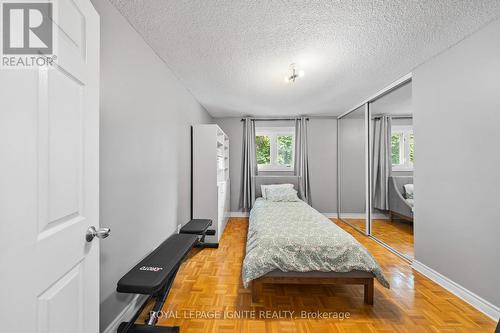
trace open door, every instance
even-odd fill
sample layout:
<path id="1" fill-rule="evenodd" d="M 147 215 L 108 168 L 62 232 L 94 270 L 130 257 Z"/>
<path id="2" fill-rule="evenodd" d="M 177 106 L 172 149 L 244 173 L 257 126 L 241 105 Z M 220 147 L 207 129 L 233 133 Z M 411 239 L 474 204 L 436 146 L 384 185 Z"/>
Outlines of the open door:
<path id="1" fill-rule="evenodd" d="M 86 234 L 90 225 L 99 228 L 99 17 L 89 0 L 53 1 L 53 40 L 56 45 L 54 65 L 28 68 L 0 68 L 0 294 L 1 332 L 75 333 L 79 332 L 94 333 L 99 331 L 99 240 L 86 241 Z M 31 26 L 36 26 L 40 17 L 28 11 L 24 11 L 25 25 L 29 20 L 29 38 L 25 36 L 24 42 L 32 41 Z"/>

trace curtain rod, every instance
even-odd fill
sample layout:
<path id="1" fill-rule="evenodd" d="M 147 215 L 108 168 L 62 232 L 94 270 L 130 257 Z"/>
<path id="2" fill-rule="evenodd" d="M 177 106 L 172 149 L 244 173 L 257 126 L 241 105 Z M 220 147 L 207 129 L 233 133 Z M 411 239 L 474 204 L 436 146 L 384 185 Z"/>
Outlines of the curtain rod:
<path id="1" fill-rule="evenodd" d="M 391 119 L 411 119 L 414 117 L 411 115 L 398 115 L 394 116 L 391 116 Z M 373 116 L 372 119 L 379 118 L 383 115 L 375 115 L 377 116 Z"/>
<path id="2" fill-rule="evenodd" d="M 300 117 L 288 118 L 252 118 L 251 116 L 250 120 L 257 121 L 290 121 L 300 119 Z M 248 118 L 242 118 L 241 121 L 243 121 Z M 309 120 L 309 117 L 306 117 L 306 120 Z"/>

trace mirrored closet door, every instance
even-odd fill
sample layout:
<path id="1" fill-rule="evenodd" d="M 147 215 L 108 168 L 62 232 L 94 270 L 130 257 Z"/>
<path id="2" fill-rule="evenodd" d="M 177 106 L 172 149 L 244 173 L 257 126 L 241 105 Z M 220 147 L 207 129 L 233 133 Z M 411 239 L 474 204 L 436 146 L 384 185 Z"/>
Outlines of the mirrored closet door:
<path id="1" fill-rule="evenodd" d="M 367 213 L 367 202 L 366 198 L 367 184 L 366 154 L 367 150 L 367 115 L 366 104 L 338 118 L 338 177 L 339 181 L 338 192 L 338 196 L 339 200 L 338 205 L 339 219 L 349 224 L 363 233 L 368 234 Z"/>
<path id="2" fill-rule="evenodd" d="M 371 236 L 382 242 L 405 257 L 410 259 L 414 257 L 413 243 L 413 218 L 414 212 L 413 173 L 415 158 L 414 150 L 415 138 L 413 132 L 412 85 L 410 80 L 373 100 L 369 103 L 370 125 L 370 156 L 371 178 Z"/>
<path id="3" fill-rule="evenodd" d="M 404 258 L 411 260 L 414 255 L 413 222 L 414 210 L 413 173 L 415 158 L 415 137 L 413 131 L 412 92 L 411 76 L 407 76 L 379 93 L 357 108 L 342 115 L 338 119 L 338 218 L 363 233 L 375 239 Z"/>

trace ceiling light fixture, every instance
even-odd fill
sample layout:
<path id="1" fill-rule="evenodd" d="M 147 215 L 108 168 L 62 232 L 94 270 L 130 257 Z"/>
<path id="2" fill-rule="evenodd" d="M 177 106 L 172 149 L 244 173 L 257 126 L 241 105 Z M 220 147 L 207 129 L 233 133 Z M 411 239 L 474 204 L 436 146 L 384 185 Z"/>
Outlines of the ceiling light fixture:
<path id="1" fill-rule="evenodd" d="M 296 65 L 295 63 L 292 63 L 289 68 L 289 70 L 290 74 L 284 78 L 285 83 L 291 83 L 295 82 L 296 79 L 299 78 L 303 77 L 305 73 L 304 72 L 303 70 L 297 70 Z"/>

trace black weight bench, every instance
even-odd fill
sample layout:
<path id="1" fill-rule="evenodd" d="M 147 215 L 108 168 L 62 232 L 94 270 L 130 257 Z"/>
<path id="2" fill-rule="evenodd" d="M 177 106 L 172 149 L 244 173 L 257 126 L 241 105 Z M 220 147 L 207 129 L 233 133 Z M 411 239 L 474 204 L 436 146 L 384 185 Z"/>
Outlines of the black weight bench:
<path id="1" fill-rule="evenodd" d="M 218 248 L 218 243 L 209 243 L 205 242 L 205 236 L 211 235 L 215 235 L 215 230 L 211 229 L 207 229 L 212 225 L 212 220 L 206 219 L 193 219 L 184 225 L 180 230 L 180 234 L 193 234 L 201 236 L 198 243 L 194 246 L 205 248 Z"/>
<path id="2" fill-rule="evenodd" d="M 124 293 L 142 294 L 150 296 L 142 305 L 130 322 L 123 322 L 119 325 L 117 333 L 175 333 L 179 332 L 179 327 L 172 327 L 156 326 L 159 314 L 168 296 L 169 292 L 181 263 L 193 247 L 201 248 L 206 247 L 217 247 L 217 243 L 204 243 L 205 235 L 215 235 L 215 230 L 207 230 L 212 223 L 212 220 L 203 220 L 192 220 L 182 227 L 179 234 L 173 234 L 120 279 L 117 284 L 117 292 Z M 151 298 L 155 298 L 155 304 L 148 319 L 145 324 L 134 324 L 144 309 Z"/>

